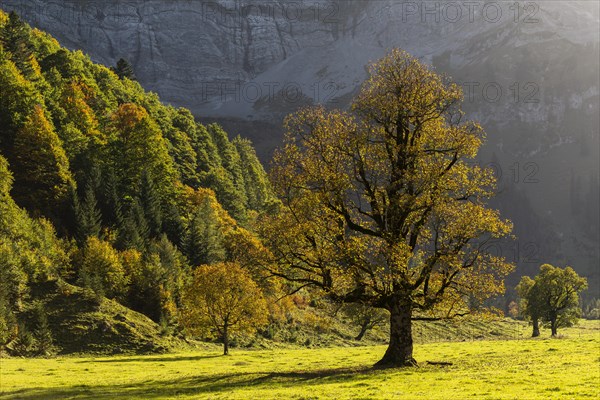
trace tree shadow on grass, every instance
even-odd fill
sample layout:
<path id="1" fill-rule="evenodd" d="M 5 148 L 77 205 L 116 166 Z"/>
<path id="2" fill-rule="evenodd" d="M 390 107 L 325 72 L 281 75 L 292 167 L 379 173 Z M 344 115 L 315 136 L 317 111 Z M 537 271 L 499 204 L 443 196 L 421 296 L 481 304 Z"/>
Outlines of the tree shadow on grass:
<path id="1" fill-rule="evenodd" d="M 205 359 L 223 357 L 223 354 L 213 354 L 209 355 L 202 355 L 183 357 L 176 356 L 168 357 L 169 356 L 163 357 L 150 356 L 144 357 L 126 357 L 120 358 L 100 359 L 80 360 L 75 362 L 80 363 L 115 363 L 138 362 L 152 362 L 195 361 Z"/>
<path id="2" fill-rule="evenodd" d="M 227 393 L 237 389 L 263 386 L 270 388 L 280 387 L 281 388 L 302 386 L 306 385 L 310 386 L 318 381 L 322 383 L 338 383 L 348 381 L 359 375 L 365 375 L 378 371 L 370 367 L 360 368 L 341 368 L 306 371 L 272 372 L 249 372 L 187 377 L 183 378 L 159 381 L 149 381 L 115 385 L 77 385 L 65 388 L 31 388 L 10 392 L 4 392 L 2 398 L 11 399 L 36 400 L 75 398 L 89 399 L 124 398 L 154 399 L 186 395 L 193 395 Z"/>

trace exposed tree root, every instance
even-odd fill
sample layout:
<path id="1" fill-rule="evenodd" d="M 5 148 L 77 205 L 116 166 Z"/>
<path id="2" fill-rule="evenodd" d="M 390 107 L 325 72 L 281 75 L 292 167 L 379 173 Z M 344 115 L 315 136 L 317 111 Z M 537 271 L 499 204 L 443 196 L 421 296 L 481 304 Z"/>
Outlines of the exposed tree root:
<path id="1" fill-rule="evenodd" d="M 433 365 L 450 366 L 454 364 L 452 362 L 436 361 L 426 361 L 427 364 Z"/>

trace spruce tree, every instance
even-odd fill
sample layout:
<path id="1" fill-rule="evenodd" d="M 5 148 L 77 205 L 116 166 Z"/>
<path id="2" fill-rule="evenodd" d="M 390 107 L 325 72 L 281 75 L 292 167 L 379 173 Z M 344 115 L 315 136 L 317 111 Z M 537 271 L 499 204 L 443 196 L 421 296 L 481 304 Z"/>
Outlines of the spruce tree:
<path id="1" fill-rule="evenodd" d="M 28 330 L 26 325 L 22 322 L 19 322 L 15 339 L 9 344 L 9 348 L 12 354 L 17 356 L 26 357 L 33 355 L 35 352 L 36 341 L 33 334 Z"/>
<path id="2" fill-rule="evenodd" d="M 50 325 L 48 321 L 46 309 L 41 301 L 37 301 L 33 304 L 32 311 L 32 315 L 33 327 L 32 334 L 35 341 L 35 353 L 39 356 L 46 356 L 51 355 L 54 351 L 54 342 Z"/>
<path id="3" fill-rule="evenodd" d="M 237 188 L 232 178 L 231 174 L 222 167 L 218 167 L 207 173 L 203 174 L 201 182 L 204 187 L 211 188 L 215 193 L 218 200 L 234 219 L 243 224 L 247 219 L 246 198 Z"/>
<path id="4" fill-rule="evenodd" d="M 173 243 L 180 245 L 184 239 L 185 233 L 185 226 L 182 218 L 178 208 L 175 204 L 170 204 L 166 206 L 166 211 L 164 215 L 163 230 L 169 240 Z"/>
<path id="5" fill-rule="evenodd" d="M 253 210 L 262 211 L 267 209 L 272 205 L 275 200 L 275 196 L 270 185 L 265 171 L 258 158 L 250 140 L 237 136 L 233 142 L 240 157 L 242 167 L 242 172 L 245 186 L 245 190 L 248 198 L 247 207 Z"/>
<path id="6" fill-rule="evenodd" d="M 148 225 L 144 215 L 144 211 L 138 198 L 130 199 L 127 208 L 127 212 L 119 229 L 119 232 L 117 240 L 117 247 L 120 249 L 135 249 L 144 252 L 148 243 L 149 233 Z"/>
<path id="7" fill-rule="evenodd" d="M 160 188 L 161 196 L 165 198 L 173 194 L 174 182 L 177 176 L 173 161 L 168 153 L 168 143 L 164 138 L 158 124 L 148 113 L 144 107 L 131 103 L 122 104 L 112 115 L 108 128 L 112 137 L 108 150 L 108 159 L 117 176 L 120 193 L 134 197 L 139 195 L 142 175 L 145 171 L 150 175 L 156 187 Z"/>
<path id="8" fill-rule="evenodd" d="M 126 59 L 120 58 L 117 62 L 115 67 L 111 69 L 118 75 L 121 80 L 127 78 L 131 80 L 137 80 L 134 72 L 133 67 Z"/>
<path id="9" fill-rule="evenodd" d="M 183 183 L 193 188 L 199 188 L 198 163 L 198 157 L 194 147 L 197 140 L 196 123 L 192 114 L 188 110 L 180 109 L 171 114 L 173 128 L 165 130 L 165 135 L 170 143 L 169 152 L 174 160 L 181 177 Z"/>
<path id="10" fill-rule="evenodd" d="M 213 169 L 222 166 L 222 161 L 219 152 L 213 138 L 205 126 L 201 124 L 197 124 L 196 135 L 193 145 L 197 156 L 197 170 L 199 174 L 203 173 L 207 173 Z"/>
<path id="11" fill-rule="evenodd" d="M 184 252 L 192 266 L 202 265 L 205 258 L 203 254 L 203 248 L 204 244 L 203 239 L 202 229 L 201 227 L 202 223 L 198 214 L 195 214 L 190 220 L 182 243 Z"/>
<path id="12" fill-rule="evenodd" d="M 109 226 L 116 228 L 122 225 L 124 219 L 121 201 L 117 187 L 118 183 L 115 175 L 112 169 L 108 169 L 102 176 L 102 182 L 100 186 L 100 208 L 104 223 Z"/>
<path id="13" fill-rule="evenodd" d="M 4 238 L 0 237 L 0 263 L 2 266 L 0 269 L 0 348 L 12 340 L 16 331 L 17 324 L 16 313 L 17 304 L 24 288 L 24 278 L 22 272 L 15 263 L 14 250 L 6 244 L 2 243 Z M 0 201 L 5 200 L 1 194 L 2 190 L 0 187 Z M 0 205 L 0 211 L 5 211 Z M 0 162 L 3 160 L 0 155 Z"/>
<path id="14" fill-rule="evenodd" d="M 218 124 L 212 124 L 208 126 L 208 130 L 211 135 L 214 142 L 217 147 L 222 162 L 222 166 L 230 175 L 237 195 L 245 205 L 247 201 L 246 191 L 244 183 L 243 171 L 242 162 L 235 145 L 230 142 L 226 133 Z"/>
<path id="15" fill-rule="evenodd" d="M 99 237 L 102 224 L 102 218 L 100 210 L 98 208 L 95 194 L 91 184 L 87 184 L 85 190 L 83 200 L 79 202 L 77 218 L 77 238 L 79 243 L 84 244 L 88 237 Z"/>
<path id="16" fill-rule="evenodd" d="M 204 264 L 209 264 L 225 260 L 225 250 L 223 244 L 223 236 L 218 222 L 218 218 L 209 208 L 208 204 L 205 204 L 197 210 L 191 219 L 184 240 L 183 247 L 190 264 L 194 267 Z"/>
<path id="17" fill-rule="evenodd" d="M 141 186 L 140 200 L 143 210 L 145 219 L 147 223 L 150 237 L 157 238 L 161 235 L 163 220 L 159 195 L 153 180 L 146 170 L 142 173 Z"/>
<path id="18" fill-rule="evenodd" d="M 13 159 L 11 155 L 13 152 L 13 147 L 16 134 L 23 126 L 30 116 L 35 105 L 42 104 L 44 100 L 40 94 L 36 91 L 34 85 L 24 77 L 15 64 L 7 56 L 0 45 L 0 95 L 0 128 L 0 151 L 7 155 L 12 163 Z"/>

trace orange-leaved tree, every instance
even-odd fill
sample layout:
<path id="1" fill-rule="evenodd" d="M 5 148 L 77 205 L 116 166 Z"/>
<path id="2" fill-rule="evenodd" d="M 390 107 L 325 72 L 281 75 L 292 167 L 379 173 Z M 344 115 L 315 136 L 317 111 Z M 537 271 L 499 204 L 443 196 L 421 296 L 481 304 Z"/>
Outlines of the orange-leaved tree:
<path id="1" fill-rule="evenodd" d="M 223 342 L 225 356 L 229 351 L 229 340 L 232 334 L 241 333 L 252 334 L 258 328 L 266 324 L 268 315 L 266 303 L 261 290 L 251 277 L 249 273 L 238 264 L 229 262 L 223 262 L 210 265 L 204 265 L 197 268 L 194 272 L 191 281 L 184 291 L 182 316 L 181 320 L 185 327 L 190 333 L 211 336 L 216 335 Z"/>

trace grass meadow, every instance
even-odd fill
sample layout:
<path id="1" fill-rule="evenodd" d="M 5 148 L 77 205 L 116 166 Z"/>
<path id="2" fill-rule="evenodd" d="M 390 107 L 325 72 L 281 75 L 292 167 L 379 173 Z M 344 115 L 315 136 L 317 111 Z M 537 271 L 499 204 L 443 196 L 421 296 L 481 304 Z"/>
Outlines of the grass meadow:
<path id="1" fill-rule="evenodd" d="M 419 367 L 375 371 L 372 366 L 383 354 L 386 346 L 345 347 L 302 349 L 250 350 L 233 349 L 230 356 L 220 356 L 220 347 L 163 355 L 101 357 L 62 357 L 50 359 L 29 359 L 7 358 L 0 360 L 0 399 L 256 399 L 442 399 L 447 400 L 460 399 L 600 399 L 600 321 L 583 321 L 579 326 L 558 331 L 561 337 L 554 339 L 543 329 L 541 338 L 512 340 L 488 340 L 416 344 L 415 357 L 420 363 Z M 444 361 L 454 363 L 450 366 L 429 365 L 425 361 Z"/>

